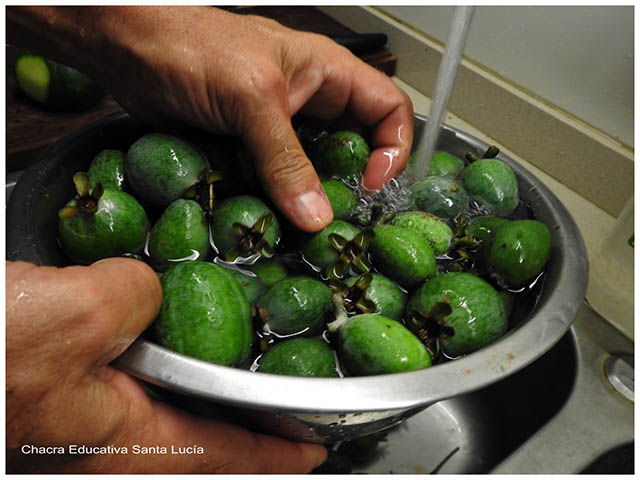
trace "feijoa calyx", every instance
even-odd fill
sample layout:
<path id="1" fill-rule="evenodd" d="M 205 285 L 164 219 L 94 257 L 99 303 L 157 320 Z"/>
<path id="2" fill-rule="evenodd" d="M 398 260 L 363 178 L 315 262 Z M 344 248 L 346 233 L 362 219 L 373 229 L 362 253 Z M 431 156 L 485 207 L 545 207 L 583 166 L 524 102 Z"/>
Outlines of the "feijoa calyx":
<path id="1" fill-rule="evenodd" d="M 277 343 L 264 354 L 260 360 L 258 372 L 282 375 L 312 377 L 338 377 L 334 355 L 332 351 L 324 341 L 314 338 L 295 338 Z"/>
<path id="2" fill-rule="evenodd" d="M 374 236 L 372 229 L 366 228 L 362 230 L 348 222 L 340 220 L 334 220 L 333 222 L 310 238 L 303 248 L 304 259 L 314 267 L 324 271 L 328 278 L 341 278 L 351 270 L 355 270 L 361 273 L 368 272 L 371 268 L 367 253 Z"/>
<path id="3" fill-rule="evenodd" d="M 279 242 L 281 233 L 279 224 L 273 211 L 261 200 L 255 197 L 246 195 L 241 195 L 226 199 L 215 208 L 211 217 L 211 235 L 215 246 L 224 260 L 232 262 L 240 258 L 255 256 L 272 257 L 275 246 Z"/>
<path id="4" fill-rule="evenodd" d="M 344 299 L 344 305 L 346 310 L 354 313 L 371 313 L 380 314 L 389 318 L 399 321 L 402 316 L 406 302 L 406 293 L 401 290 L 394 282 L 380 274 L 373 273 L 367 273 L 357 277 L 350 277 L 345 280 L 343 286 L 335 288 Z"/>
<path id="5" fill-rule="evenodd" d="M 78 194 L 59 211 L 58 232 L 61 245 L 66 254 L 75 262 L 81 264 L 89 264 L 103 258 L 140 253 L 144 246 L 150 223 L 145 211 L 135 198 L 124 192 L 112 189 L 102 189 L 101 183 L 89 191 L 89 177 L 82 171 L 73 176 Z"/>
<path id="6" fill-rule="evenodd" d="M 499 338 L 506 331 L 506 318 L 503 301 L 493 287 L 480 277 L 464 272 L 451 272 L 436 276 L 422 285 L 410 299 L 407 305 L 406 314 L 408 318 L 407 325 L 427 343 L 439 342 L 439 346 L 446 355 L 454 358 L 478 350 Z"/>
<path id="7" fill-rule="evenodd" d="M 163 345 L 176 352 L 213 363 L 224 365 L 238 365 L 248 356 L 253 338 L 250 309 L 246 295 L 238 283 L 224 267 L 208 262 L 192 261 L 178 264 L 170 268 L 161 278 L 163 293 L 162 305 L 155 323 L 157 335 Z"/>

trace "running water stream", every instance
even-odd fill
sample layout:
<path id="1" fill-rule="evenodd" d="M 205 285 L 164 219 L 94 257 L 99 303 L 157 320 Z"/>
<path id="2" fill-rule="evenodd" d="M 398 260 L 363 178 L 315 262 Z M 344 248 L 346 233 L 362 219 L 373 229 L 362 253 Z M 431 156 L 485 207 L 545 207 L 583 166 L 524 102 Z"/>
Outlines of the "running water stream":
<path id="1" fill-rule="evenodd" d="M 455 9 L 447 41 L 437 75 L 433 98 L 425 128 L 416 148 L 416 161 L 396 178 L 391 180 L 382 190 L 374 192 L 364 191 L 358 187 L 359 202 L 356 211 L 356 216 L 369 218 L 372 206 L 376 204 L 383 205 L 384 213 L 406 210 L 409 187 L 414 183 L 424 177 L 429 170 L 432 156 L 437 143 L 441 125 L 454 87 L 458 69 L 465 46 L 474 9 L 472 6 L 460 6 Z"/>
<path id="2" fill-rule="evenodd" d="M 436 80 L 432 103 L 430 109 L 427 122 L 422 136 L 419 140 L 417 151 L 417 159 L 410 174 L 412 183 L 424 177 L 428 172 L 440 129 L 453 89 L 462 55 L 465 47 L 474 7 L 470 6 L 460 6 L 455 9 L 447 42 L 444 49 L 443 55 Z"/>

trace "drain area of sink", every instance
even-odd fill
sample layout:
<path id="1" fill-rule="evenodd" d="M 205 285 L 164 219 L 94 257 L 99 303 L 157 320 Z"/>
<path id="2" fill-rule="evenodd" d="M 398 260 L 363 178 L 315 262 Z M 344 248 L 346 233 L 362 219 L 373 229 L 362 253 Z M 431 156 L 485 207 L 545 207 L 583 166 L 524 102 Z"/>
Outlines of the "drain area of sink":
<path id="1" fill-rule="evenodd" d="M 548 352 L 532 364 L 502 381 L 472 393 L 436 403 L 393 429 L 371 438 L 365 438 L 335 446 L 330 453 L 330 459 L 317 473 L 345 473 L 400 474 L 443 473 L 447 474 L 486 473 L 510 454 L 553 417 L 564 405 L 571 392 L 576 375 L 576 350 L 573 336 L 570 331 Z"/>

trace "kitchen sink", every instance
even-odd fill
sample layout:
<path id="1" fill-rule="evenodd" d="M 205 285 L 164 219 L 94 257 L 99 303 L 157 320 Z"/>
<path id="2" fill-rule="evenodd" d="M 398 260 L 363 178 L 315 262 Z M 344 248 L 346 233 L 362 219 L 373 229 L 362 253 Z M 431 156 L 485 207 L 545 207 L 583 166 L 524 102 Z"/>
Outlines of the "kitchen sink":
<path id="1" fill-rule="evenodd" d="M 313 472 L 319 474 L 405 474 L 558 473 L 565 474 L 588 473 L 633 473 L 633 364 L 628 359 L 633 357 L 633 343 L 595 313 L 587 304 L 583 304 L 570 330 L 546 353 L 530 365 L 501 381 L 479 390 L 435 403 L 392 429 L 352 441 L 328 445 L 329 455 L 327 462 Z M 148 385 L 150 392 L 168 402 L 193 413 L 211 418 L 228 419 L 254 429 L 251 421 L 233 409 Z M 612 360 L 625 361 L 626 369 L 611 383 L 607 376 L 607 366 Z"/>
<path id="2" fill-rule="evenodd" d="M 523 474 L 528 473 L 633 473 L 633 364 L 627 366 L 625 398 L 607 379 L 605 365 L 612 359 L 625 359 L 633 356 L 633 343 L 608 324 L 585 304 L 581 308 L 572 328 L 551 350 L 526 368 L 489 387 L 434 404 L 383 435 L 331 446 L 330 459 L 316 473 L 420 474 L 427 473 L 458 474 L 485 473 Z"/>

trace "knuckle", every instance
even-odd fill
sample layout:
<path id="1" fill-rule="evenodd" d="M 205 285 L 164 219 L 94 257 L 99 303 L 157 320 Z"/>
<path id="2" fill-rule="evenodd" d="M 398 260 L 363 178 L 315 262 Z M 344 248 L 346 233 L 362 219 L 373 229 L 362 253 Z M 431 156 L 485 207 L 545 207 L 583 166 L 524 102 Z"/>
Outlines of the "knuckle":
<path id="1" fill-rule="evenodd" d="M 273 68 L 269 65 L 265 65 L 256 67 L 247 78 L 247 83 L 245 87 L 249 90 L 253 97 L 261 99 L 273 97 L 275 93 L 284 91 L 286 85 L 284 77 L 281 71 Z"/>
<path id="2" fill-rule="evenodd" d="M 263 163 L 262 168 L 264 179 L 274 185 L 280 185 L 284 184 L 293 185 L 303 182 L 314 171 L 309 161 L 300 151 L 293 155 L 284 155 L 278 158 L 274 158 Z"/>

